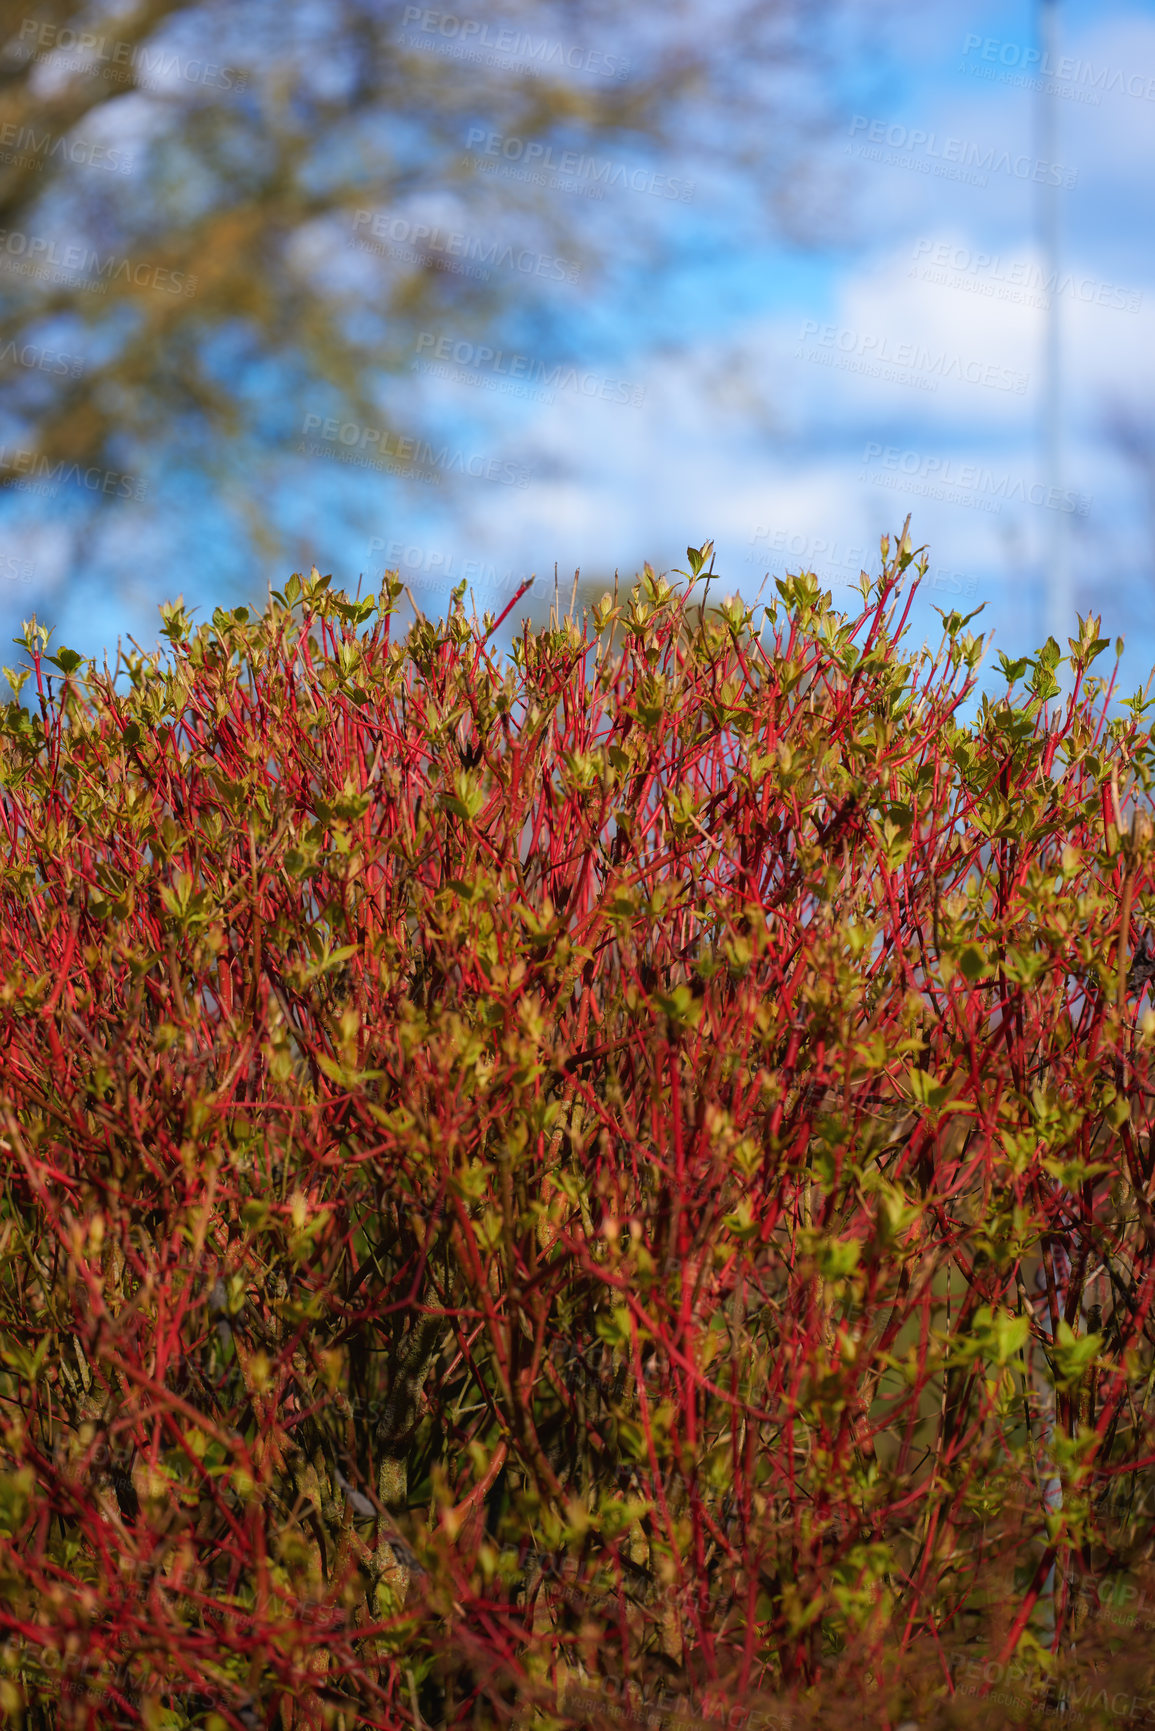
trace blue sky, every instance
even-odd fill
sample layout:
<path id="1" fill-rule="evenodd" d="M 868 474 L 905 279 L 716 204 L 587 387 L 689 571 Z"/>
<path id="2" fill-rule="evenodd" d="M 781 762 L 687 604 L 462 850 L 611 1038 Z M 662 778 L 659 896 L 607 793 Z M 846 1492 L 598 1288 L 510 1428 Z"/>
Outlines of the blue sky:
<path id="1" fill-rule="evenodd" d="M 939 638 L 934 607 L 983 608 L 975 627 L 997 633 L 986 662 L 1035 649 L 1052 627 L 1047 587 L 1058 535 L 1065 536 L 1074 610 L 1102 612 L 1105 634 L 1126 636 L 1121 693 L 1144 684 L 1155 660 L 1155 481 L 1111 439 L 1106 422 L 1121 408 L 1155 448 L 1155 5 L 1057 3 L 1061 81 L 1052 158 L 1041 165 L 1034 6 L 893 3 L 882 17 L 878 59 L 847 84 L 844 122 L 806 167 L 833 218 L 830 245 L 803 251 L 760 216 L 741 183 L 680 154 L 613 153 L 635 179 L 584 205 L 619 257 L 585 285 L 559 284 L 538 327 L 502 331 L 491 359 L 449 325 L 429 330 L 387 399 L 401 426 L 435 425 L 458 461 L 424 487 L 342 463 L 341 439 L 325 440 L 321 403 L 309 453 L 287 451 L 283 426 L 253 455 L 253 496 L 292 540 L 295 567 L 314 562 L 347 589 L 378 587 L 385 565 L 397 564 L 425 612 L 444 614 L 453 582 L 470 579 L 479 609 L 501 610 L 521 578 L 535 572 L 538 615 L 552 597 L 555 560 L 566 597 L 576 568 L 599 581 L 683 565 L 686 544 L 715 540 L 720 590 L 753 599 L 765 576 L 811 567 L 849 610 L 860 564 L 877 571 L 878 539 L 911 512 L 915 543 L 929 545 L 931 568 L 912 619 L 912 641 Z M 130 633 L 151 648 L 159 630 L 158 604 L 181 593 L 202 619 L 217 605 L 262 604 L 265 585 L 237 558 L 229 521 L 212 489 L 174 468 L 150 477 L 151 509 L 128 512 L 102 530 L 88 584 L 65 581 L 67 530 L 58 507 L 26 495 L 3 501 L 4 544 L 34 579 L 5 585 L 5 620 L 37 615 L 60 642 L 98 657 Z M 1058 178 L 1062 490 L 1051 498 L 1042 442 L 1047 309 L 1036 178 Z M 663 238 L 661 265 L 639 259 L 629 239 L 645 223 Z M 498 178 L 513 150 L 495 122 L 485 172 Z M 689 200 L 665 198 L 654 177 L 694 182 Z M 553 194 L 567 211 L 579 203 L 572 178 Z M 343 268 L 373 270 L 375 260 L 351 254 Z"/>

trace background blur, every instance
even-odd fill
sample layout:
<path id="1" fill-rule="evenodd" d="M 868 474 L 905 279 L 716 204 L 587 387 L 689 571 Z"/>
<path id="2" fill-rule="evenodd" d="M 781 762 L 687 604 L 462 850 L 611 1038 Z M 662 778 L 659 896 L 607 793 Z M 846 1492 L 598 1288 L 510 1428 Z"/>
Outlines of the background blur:
<path id="1" fill-rule="evenodd" d="M 687 543 L 716 542 L 716 597 L 773 593 L 772 576 L 811 568 L 849 611 L 861 566 L 878 571 L 878 538 L 907 516 L 932 565 L 912 618 L 914 641 L 940 640 L 935 608 L 984 609 L 972 629 L 997 632 L 983 667 L 1075 632 L 1075 609 L 1126 635 L 1120 694 L 1145 684 L 1155 651 L 1155 4 L 877 0 L 557 0 L 553 5 L 464 0 L 458 12 L 369 0 L 247 0 L 244 6 L 148 0 L 132 9 L 0 0 L 0 633 L 6 646 L 30 616 L 53 628 L 52 644 L 113 661 L 118 639 L 156 647 L 160 603 L 182 595 L 197 624 L 219 605 L 264 607 L 268 588 L 315 564 L 350 593 L 397 567 L 424 612 L 438 619 L 463 578 L 480 612 L 500 613 L 525 575 L 537 580 L 515 615 L 544 620 L 558 582 L 588 603 L 642 567 L 684 568 Z"/>

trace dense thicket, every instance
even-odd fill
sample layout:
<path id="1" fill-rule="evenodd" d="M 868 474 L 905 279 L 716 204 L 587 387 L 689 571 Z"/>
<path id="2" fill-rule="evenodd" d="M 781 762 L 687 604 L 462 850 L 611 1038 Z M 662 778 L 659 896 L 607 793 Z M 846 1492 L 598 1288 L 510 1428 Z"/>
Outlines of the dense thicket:
<path id="1" fill-rule="evenodd" d="M 364 603 L 295 577 L 260 621 L 219 611 L 195 633 L 180 604 L 162 609 L 172 656 L 127 657 L 128 685 L 27 629 L 36 706 L 8 705 L 0 734 L 4 966 L 0 997 L 0 1708 L 29 1724 L 610 1725 L 644 1704 L 662 1719 L 804 1724 L 854 1701 L 873 1724 L 978 1721 L 1012 1675 L 1027 1718 L 1063 1694 L 1098 1723 L 1098 1663 L 1116 1646 L 1110 1686 L 1144 1699 L 1138 1648 L 1118 1608 L 1145 1580 L 1155 1258 L 1148 1074 L 1155 1020 L 1126 988 L 1128 948 L 1152 902 L 1145 810 L 1152 758 L 1142 697 L 1108 726 L 1095 620 L 1071 643 L 1074 695 L 1056 704 L 1058 645 L 1005 669 L 1008 695 L 960 723 L 982 646 L 949 614 L 938 654 L 902 655 L 913 556 L 905 533 L 850 620 L 805 576 L 784 580 L 761 626 L 738 600 L 686 627 L 686 596 L 648 570 L 627 601 L 516 639 L 512 665 L 498 669 L 461 607 L 391 643 L 397 581 Z"/>

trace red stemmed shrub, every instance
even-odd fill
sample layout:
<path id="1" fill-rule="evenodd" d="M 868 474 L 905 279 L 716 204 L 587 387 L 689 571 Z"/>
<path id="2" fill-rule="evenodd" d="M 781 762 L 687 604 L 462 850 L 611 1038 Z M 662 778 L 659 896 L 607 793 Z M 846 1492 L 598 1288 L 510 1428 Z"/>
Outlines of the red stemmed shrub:
<path id="1" fill-rule="evenodd" d="M 1073 694 L 1057 702 L 1057 644 L 1004 670 L 1008 694 L 960 722 L 982 646 L 949 614 L 938 653 L 901 654 L 916 569 L 905 533 L 849 620 L 808 575 L 783 581 L 758 633 L 743 604 L 688 610 L 709 551 L 693 554 L 684 593 L 647 572 L 627 602 L 520 635 L 503 670 L 461 608 L 390 641 L 399 582 L 364 603 L 295 577 L 260 621 L 218 610 L 195 634 L 181 604 L 162 608 L 172 658 L 128 656 L 129 685 L 25 628 L 38 705 L 9 704 L 0 726 L 4 962 L 0 1000 L 0 1708 L 25 1725 L 605 1726 L 648 1712 L 653 1723 L 804 1724 L 854 1704 L 867 1723 L 984 1724 L 1013 1682 L 1024 1723 L 1061 1699 L 1098 1724 L 1101 1673 L 1143 1700 L 1119 1604 L 1143 1601 L 1155 1446 L 1150 1411 L 1155 1254 L 1149 1078 L 1155 1025 L 1126 976 L 1152 897 L 1145 703 L 1108 725 L 1096 621 L 1072 640 Z"/>

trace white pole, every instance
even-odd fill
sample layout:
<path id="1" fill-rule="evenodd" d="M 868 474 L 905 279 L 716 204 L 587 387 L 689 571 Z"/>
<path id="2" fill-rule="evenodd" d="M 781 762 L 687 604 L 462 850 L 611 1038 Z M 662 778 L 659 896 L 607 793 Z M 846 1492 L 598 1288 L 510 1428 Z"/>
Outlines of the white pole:
<path id="1" fill-rule="evenodd" d="M 1047 499 L 1062 500 L 1063 482 L 1062 416 L 1064 411 L 1059 281 L 1060 255 L 1060 187 L 1049 183 L 1054 177 L 1047 173 L 1039 182 L 1037 221 L 1045 278 L 1049 288 L 1043 343 L 1043 388 L 1041 396 L 1040 454 Z M 1053 635 L 1065 657 L 1068 653 L 1067 638 L 1076 635 L 1067 512 L 1047 506 L 1043 537 L 1043 630 L 1040 640 Z M 1047 166 L 1058 162 L 1058 97 L 1046 88 L 1058 59 L 1058 0 L 1037 0 L 1037 31 L 1041 60 L 1041 75 L 1036 110 L 1038 157 Z M 1056 672 L 1065 697 L 1074 685 L 1069 668 L 1065 667 Z"/>
<path id="2" fill-rule="evenodd" d="M 1047 498 L 1061 501 L 1063 481 L 1062 415 L 1064 406 L 1061 372 L 1062 357 L 1059 280 L 1060 259 L 1059 186 L 1046 183 L 1055 177 L 1045 172 L 1039 183 L 1037 211 L 1038 236 L 1048 294 L 1043 335 L 1040 458 Z M 1066 657 L 1069 637 L 1076 635 L 1066 512 L 1046 506 L 1043 533 L 1043 627 L 1039 642 L 1052 635 Z M 1048 87 L 1058 60 L 1058 0 L 1036 0 L 1037 45 L 1040 51 L 1040 84 L 1036 104 L 1037 157 L 1048 166 L 1058 162 L 1058 98 Z M 1053 1634 L 1056 1624 L 1056 1570 L 1053 1565 L 1042 1591 L 1040 1607 L 1044 1627 Z M 1062 1505 L 1061 1481 L 1052 1472 L 1043 1483 L 1044 1512 L 1058 1513 Z M 1055 1417 L 1052 1393 L 1045 1408 L 1040 1450 L 1044 1456 L 1051 1451 Z M 1068 666 L 1055 669 L 1062 699 L 1070 695 L 1074 679 Z M 1061 1306 L 1065 1301 L 1065 1285 L 1062 1281 Z M 1050 1334 L 1049 1316 L 1043 1326 Z"/>

